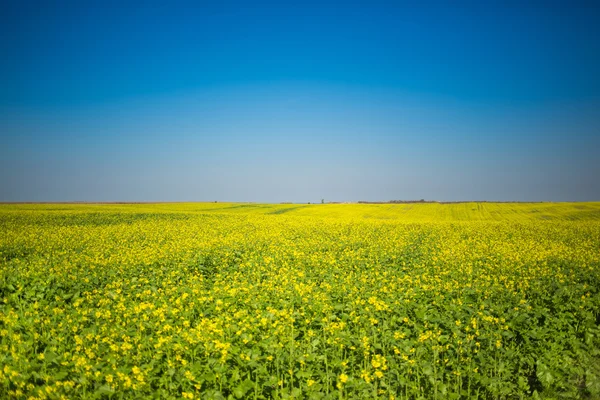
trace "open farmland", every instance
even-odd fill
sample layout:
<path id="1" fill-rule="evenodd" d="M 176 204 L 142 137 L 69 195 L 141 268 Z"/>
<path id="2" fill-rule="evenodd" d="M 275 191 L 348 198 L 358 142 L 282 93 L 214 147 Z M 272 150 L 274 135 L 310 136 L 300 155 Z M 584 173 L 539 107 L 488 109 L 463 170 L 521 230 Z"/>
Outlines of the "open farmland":
<path id="1" fill-rule="evenodd" d="M 187 204 L 0 205 L 0 398 L 339 398 L 514 399 L 531 397 L 558 398 L 600 398 L 600 203 L 549 203 L 369 204 L 281 205 L 226 203 Z"/>

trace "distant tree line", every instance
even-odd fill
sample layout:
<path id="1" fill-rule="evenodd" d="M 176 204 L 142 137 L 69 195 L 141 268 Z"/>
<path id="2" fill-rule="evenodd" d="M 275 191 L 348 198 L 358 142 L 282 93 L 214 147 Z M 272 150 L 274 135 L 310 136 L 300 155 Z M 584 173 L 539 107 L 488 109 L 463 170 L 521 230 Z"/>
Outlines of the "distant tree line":
<path id="1" fill-rule="evenodd" d="M 472 203 L 549 203 L 542 201 L 500 201 L 476 200 L 454 201 L 438 201 L 419 199 L 421 200 L 401 200 L 379 201 L 359 201 L 356 203 L 363 204 L 403 204 L 426 203 L 449 204 Z"/>
<path id="2" fill-rule="evenodd" d="M 380 201 L 358 201 L 359 204 L 397 204 L 416 203 L 436 203 L 436 201 L 427 201 L 423 199 L 419 199 L 421 200 L 400 200 Z"/>

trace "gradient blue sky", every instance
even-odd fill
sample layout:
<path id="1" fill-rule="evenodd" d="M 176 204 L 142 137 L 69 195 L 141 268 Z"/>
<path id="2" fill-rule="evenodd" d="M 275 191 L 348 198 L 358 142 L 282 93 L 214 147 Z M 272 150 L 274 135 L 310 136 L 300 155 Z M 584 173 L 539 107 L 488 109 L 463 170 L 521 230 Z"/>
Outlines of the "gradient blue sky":
<path id="1" fill-rule="evenodd" d="M 225 201 L 298 202 L 408 199 L 459 200 L 578 201 L 600 200 L 600 2 L 507 1 L 315 2 L 160 2 L 2 1 L 0 7 L 0 201 Z"/>

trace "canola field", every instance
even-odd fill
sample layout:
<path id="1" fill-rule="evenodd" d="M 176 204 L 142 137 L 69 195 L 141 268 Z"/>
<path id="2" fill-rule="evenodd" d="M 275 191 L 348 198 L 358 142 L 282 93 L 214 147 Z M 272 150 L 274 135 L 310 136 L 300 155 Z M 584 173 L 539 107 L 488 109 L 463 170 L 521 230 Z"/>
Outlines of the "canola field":
<path id="1" fill-rule="evenodd" d="M 196 203 L 192 204 L 0 205 L 0 399 L 118 399 L 141 398 L 172 399 L 443 399 L 600 398 L 600 203 L 475 204 L 370 204 L 280 205 L 228 203 Z"/>

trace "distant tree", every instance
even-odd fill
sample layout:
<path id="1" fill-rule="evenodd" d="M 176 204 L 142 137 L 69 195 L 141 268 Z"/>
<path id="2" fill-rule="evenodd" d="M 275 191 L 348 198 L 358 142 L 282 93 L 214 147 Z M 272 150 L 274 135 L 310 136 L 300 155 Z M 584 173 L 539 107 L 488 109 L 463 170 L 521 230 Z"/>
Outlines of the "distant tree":
<path id="1" fill-rule="evenodd" d="M 324 204 L 324 199 L 322 199 L 321 202 L 321 204 Z"/>

